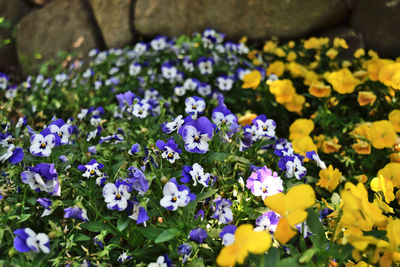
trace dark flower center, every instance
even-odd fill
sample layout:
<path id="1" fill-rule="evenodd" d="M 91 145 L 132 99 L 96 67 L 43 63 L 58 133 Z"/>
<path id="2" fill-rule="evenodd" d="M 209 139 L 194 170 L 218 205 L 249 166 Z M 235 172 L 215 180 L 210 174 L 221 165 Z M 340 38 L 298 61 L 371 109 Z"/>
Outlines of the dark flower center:
<path id="1" fill-rule="evenodd" d="M 117 192 L 116 199 L 119 200 L 121 199 L 121 195 L 118 193 Z"/>
<path id="2" fill-rule="evenodd" d="M 42 148 L 45 148 L 46 146 L 45 142 L 44 144 L 43 142 L 41 145 Z"/>
<path id="3" fill-rule="evenodd" d="M 174 196 L 171 201 L 175 203 L 177 201 L 177 197 L 175 196 Z"/>

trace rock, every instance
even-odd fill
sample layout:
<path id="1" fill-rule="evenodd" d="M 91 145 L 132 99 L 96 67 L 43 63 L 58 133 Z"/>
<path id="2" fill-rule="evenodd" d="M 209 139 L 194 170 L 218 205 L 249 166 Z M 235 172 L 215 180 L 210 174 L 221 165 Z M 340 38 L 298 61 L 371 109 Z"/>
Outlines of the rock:
<path id="1" fill-rule="evenodd" d="M 148 36 L 154 36 L 158 34 L 165 34 L 171 37 L 183 34 L 190 34 L 202 31 L 206 28 L 213 28 L 220 32 L 225 33 L 229 39 L 237 39 L 245 35 L 251 39 L 259 39 L 264 40 L 272 36 L 278 36 L 284 38 L 296 38 L 327 26 L 332 26 L 341 22 L 348 16 L 347 6 L 340 0 L 252 0 L 246 1 L 238 0 L 137 0 L 134 19 L 135 27 L 138 33 Z"/>
<path id="2" fill-rule="evenodd" d="M 400 56 L 400 36 L 399 32 L 400 22 L 400 0 L 364 0 L 359 2 L 354 11 L 350 21 L 351 26 L 362 34 L 367 48 L 377 51 L 380 56 L 387 57 L 393 57 Z"/>
<path id="3" fill-rule="evenodd" d="M 108 48 L 117 47 L 121 47 L 126 45 L 132 42 L 132 38 L 131 34 L 130 23 L 131 0 L 90 0 L 94 15 L 101 30 L 103 37 Z"/>
<path id="4" fill-rule="evenodd" d="M 79 56 L 86 55 L 92 48 L 102 48 L 94 26 L 87 8 L 88 8 L 84 0 L 54 0 L 40 9 L 32 12 L 21 20 L 17 27 L 17 51 L 24 73 L 28 74 L 37 72 L 39 68 L 39 64 L 51 59 L 57 59 L 57 55 L 58 51 L 76 52 Z"/>
<path id="5" fill-rule="evenodd" d="M 11 39 L 11 43 L 0 47 L 0 71 L 12 72 L 16 69 L 19 64 L 15 46 L 15 43 L 13 35 L 13 30 L 15 26 L 21 18 L 30 12 L 31 8 L 25 1 L 21 0 L 0 0 L 0 17 L 4 17 L 5 21 L 9 21 L 9 27 L 5 28 L 1 27 L 0 30 L 0 44 L 6 39 Z"/>

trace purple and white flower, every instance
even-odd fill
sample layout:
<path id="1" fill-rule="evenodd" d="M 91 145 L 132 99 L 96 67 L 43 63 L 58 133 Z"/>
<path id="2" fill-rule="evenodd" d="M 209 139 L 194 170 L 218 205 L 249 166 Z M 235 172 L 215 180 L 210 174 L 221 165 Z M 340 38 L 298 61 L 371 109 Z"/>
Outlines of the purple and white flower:
<path id="1" fill-rule="evenodd" d="M 103 176 L 103 173 L 99 170 L 101 169 L 105 166 L 104 165 L 99 163 L 94 159 L 92 159 L 88 164 L 84 165 L 78 165 L 78 169 L 83 172 L 82 177 L 88 178 L 92 177 L 96 177 Z"/>
<path id="2" fill-rule="evenodd" d="M 54 196 L 60 196 L 61 190 L 56 169 L 54 164 L 40 163 L 33 167 L 27 167 L 25 171 L 21 173 L 21 178 L 23 183 L 28 184 L 32 190 L 39 192 L 41 191 L 46 192 Z"/>
<path id="3" fill-rule="evenodd" d="M 213 137 L 214 131 L 214 125 L 205 117 L 200 117 L 199 119 L 189 122 L 188 122 L 180 128 L 178 132 L 183 139 L 185 144 L 185 148 L 188 152 L 195 153 L 206 153 L 209 148 L 209 143 Z"/>
<path id="4" fill-rule="evenodd" d="M 158 36 L 150 42 L 150 45 L 153 50 L 158 51 L 165 49 L 167 46 L 167 38 L 164 36 Z"/>
<path id="5" fill-rule="evenodd" d="M 254 231 L 268 231 L 272 234 L 275 232 L 278 224 L 279 223 L 280 215 L 276 213 L 273 211 L 268 211 L 258 218 L 257 217 L 256 224 L 256 229 L 255 227 Z"/>
<path id="6" fill-rule="evenodd" d="M 50 129 L 46 128 L 41 133 L 32 135 L 30 140 L 31 144 L 30 149 L 30 153 L 36 156 L 42 156 L 46 157 L 50 156 L 52 149 L 56 144 L 56 135 L 50 132 Z"/>
<path id="7" fill-rule="evenodd" d="M 64 218 L 78 219 L 84 221 L 84 222 L 88 222 L 89 220 L 87 216 L 87 212 L 86 209 L 78 207 L 79 206 L 72 206 L 74 207 L 69 207 L 64 209 Z"/>
<path id="8" fill-rule="evenodd" d="M 267 119 L 265 115 L 263 114 L 262 114 L 253 119 L 253 123 L 257 128 L 258 134 L 265 137 L 272 138 L 275 136 L 275 131 L 276 125 L 275 121 L 271 119 Z"/>
<path id="9" fill-rule="evenodd" d="M 247 181 L 246 187 L 250 189 L 255 196 L 261 196 L 263 200 L 268 196 L 271 196 L 278 193 L 283 192 L 283 182 L 280 178 L 276 172 L 273 172 L 265 166 L 262 168 L 257 170 L 251 174 Z"/>
<path id="10" fill-rule="evenodd" d="M 233 244 L 235 240 L 235 236 L 234 235 L 237 228 L 235 225 L 228 225 L 223 228 L 222 229 L 219 235 L 221 238 L 224 246 L 227 246 Z"/>
<path id="11" fill-rule="evenodd" d="M 181 254 L 183 258 L 182 260 L 182 264 L 184 264 L 189 258 L 192 252 L 192 247 L 191 245 L 187 243 L 182 243 L 184 244 L 179 245 L 178 249 L 178 253 L 180 256 Z"/>
<path id="12" fill-rule="evenodd" d="M 133 258 L 132 256 L 128 256 L 127 253 L 128 252 L 123 252 L 123 253 L 119 255 L 118 259 L 117 259 L 119 263 L 122 263 Z"/>
<path id="13" fill-rule="evenodd" d="M 9 162 L 13 164 L 15 164 L 23 160 L 24 155 L 23 150 L 22 148 L 15 147 L 14 144 L 10 144 L 9 146 L 6 146 L 7 150 L 6 151 L 3 155 L 0 156 L 0 160 L 3 164 L 6 160 Z"/>
<path id="14" fill-rule="evenodd" d="M 211 74 L 212 74 L 213 71 L 214 59 L 211 58 L 201 57 L 197 60 L 197 66 L 199 70 L 202 75 Z"/>
<path id="15" fill-rule="evenodd" d="M 302 161 L 298 156 L 294 155 L 295 156 L 283 156 L 278 163 L 279 168 L 282 170 L 286 171 L 286 177 L 291 178 L 294 176 L 296 179 L 300 179 L 305 176 L 307 171 L 305 167 L 302 165 Z"/>
<path id="16" fill-rule="evenodd" d="M 8 88 L 8 83 L 9 79 L 7 75 L 4 73 L 0 73 L 0 89 L 5 90 L 6 90 L 7 86 Z"/>
<path id="17" fill-rule="evenodd" d="M 179 154 L 182 153 L 181 149 L 178 148 L 178 144 L 176 143 L 172 137 L 168 139 L 166 143 L 164 141 L 160 140 L 159 139 L 156 143 L 156 145 L 163 153 L 161 154 L 162 158 L 166 159 L 171 163 L 173 163 L 180 158 Z"/>
<path id="18" fill-rule="evenodd" d="M 115 184 L 111 183 L 106 184 L 103 188 L 103 197 L 105 198 L 105 202 L 106 202 L 109 209 L 121 211 L 126 209 L 128 205 L 128 199 L 130 198 L 131 194 L 129 193 L 131 190 L 129 186 L 126 183 L 118 181 Z"/>
<path id="19" fill-rule="evenodd" d="M 171 261 L 166 254 L 165 255 L 159 256 L 156 261 L 155 263 L 151 263 L 146 267 L 170 267 L 172 266 L 172 262 Z"/>
<path id="20" fill-rule="evenodd" d="M 201 96 L 206 97 L 211 95 L 212 91 L 211 85 L 208 84 L 204 82 L 205 83 L 200 83 L 200 84 L 197 89 L 197 91 Z"/>
<path id="21" fill-rule="evenodd" d="M 58 120 L 52 122 L 48 127 L 51 133 L 55 134 L 55 135 L 59 136 L 60 140 L 60 144 L 63 145 L 68 144 L 69 140 L 69 138 L 72 134 L 74 129 L 72 125 L 69 124 L 64 122 L 62 119 L 58 119 Z"/>
<path id="22" fill-rule="evenodd" d="M 170 122 L 166 122 L 161 125 L 162 129 L 162 131 L 168 134 L 169 134 L 175 131 L 179 130 L 179 129 L 183 124 L 192 120 L 191 116 L 187 116 L 186 118 L 183 118 L 183 115 L 179 115 Z"/>
<path id="23" fill-rule="evenodd" d="M 216 80 L 218 88 L 222 91 L 228 91 L 232 89 L 234 81 L 232 78 L 226 75 L 222 75 L 224 76 L 219 76 Z"/>
<path id="24" fill-rule="evenodd" d="M 318 154 L 314 151 L 308 151 L 310 152 L 306 152 L 306 155 L 308 159 L 313 160 L 316 162 L 317 166 L 321 168 L 322 169 L 326 169 L 326 164 L 320 159 Z"/>
<path id="25" fill-rule="evenodd" d="M 143 195 L 149 188 L 149 182 L 146 177 L 144 173 L 139 168 L 133 167 L 129 167 L 128 170 L 128 177 L 126 180 L 131 186 L 134 189 L 141 195 Z M 144 170 L 144 167 L 141 168 Z"/>
<path id="26" fill-rule="evenodd" d="M 132 114 L 134 116 L 142 119 L 147 117 L 149 113 L 150 109 L 151 111 L 151 107 L 149 104 L 142 101 L 140 101 L 133 105 Z"/>
<path id="27" fill-rule="evenodd" d="M 39 198 L 38 197 L 37 202 L 45 208 L 41 216 L 42 217 L 43 217 L 47 216 L 51 214 L 51 209 L 52 201 L 50 199 L 46 198 Z"/>
<path id="28" fill-rule="evenodd" d="M 192 119 L 196 119 L 198 115 L 202 113 L 204 110 L 206 105 L 204 99 L 200 97 L 196 96 L 192 96 L 194 97 L 190 97 L 186 98 L 185 103 L 185 112 L 188 114 L 192 115 Z"/>
<path id="29" fill-rule="evenodd" d="M 200 164 L 196 163 L 192 165 L 194 166 L 183 166 L 183 170 L 181 174 L 184 177 L 179 180 L 184 183 L 188 183 L 193 180 L 193 184 L 195 187 L 198 183 L 204 186 L 204 187 L 208 187 L 211 179 L 211 177 L 210 173 L 205 173 L 203 168 Z"/>
<path id="30" fill-rule="evenodd" d="M 188 80 L 187 78 L 183 84 L 184 89 L 187 91 L 195 91 L 198 87 L 200 84 L 200 83 L 197 79 L 193 78 L 188 78 Z"/>
<path id="31" fill-rule="evenodd" d="M 14 246 L 17 251 L 22 252 L 26 252 L 33 251 L 37 253 L 42 252 L 46 254 L 50 253 L 50 243 L 49 238 L 46 234 L 42 233 L 37 234 L 32 230 L 29 228 L 20 228 L 22 229 L 18 229 L 13 232 L 16 236 L 14 239 Z"/>
<path id="32" fill-rule="evenodd" d="M 232 222 L 233 218 L 233 214 L 230 208 L 232 204 L 230 200 L 222 198 L 219 196 L 218 198 L 214 200 L 215 206 L 216 204 L 213 215 L 210 217 L 219 220 L 221 223 L 226 224 Z"/>
<path id="33" fill-rule="evenodd" d="M 192 193 L 190 193 L 190 189 L 187 187 L 183 185 L 178 185 L 174 178 L 173 178 L 163 186 L 163 193 L 164 197 L 160 200 L 160 205 L 165 208 L 169 210 L 175 211 L 179 208 L 177 207 L 183 207 L 190 203 L 189 202 L 194 200 L 197 197 Z"/>
<path id="34" fill-rule="evenodd" d="M 138 63 L 131 63 L 129 66 L 129 75 L 131 76 L 135 76 L 139 74 L 141 70 L 141 65 Z"/>
<path id="35" fill-rule="evenodd" d="M 129 214 L 129 216 L 128 217 L 136 221 L 138 225 L 143 223 L 144 226 L 146 226 L 146 222 L 149 218 L 147 214 L 147 212 L 145 208 L 141 206 L 139 202 L 129 201 L 127 210 Z"/>
<path id="36" fill-rule="evenodd" d="M 170 63 L 168 61 L 161 66 L 161 72 L 163 77 L 169 80 L 170 80 L 174 79 L 177 75 L 178 71 L 176 67 Z"/>

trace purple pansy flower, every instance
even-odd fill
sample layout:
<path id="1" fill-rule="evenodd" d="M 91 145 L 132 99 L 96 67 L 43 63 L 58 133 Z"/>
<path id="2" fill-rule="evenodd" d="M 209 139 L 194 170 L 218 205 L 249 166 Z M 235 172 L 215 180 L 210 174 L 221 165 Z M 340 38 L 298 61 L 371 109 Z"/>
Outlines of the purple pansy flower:
<path id="1" fill-rule="evenodd" d="M 280 215 L 276 213 L 273 211 L 268 211 L 261 216 L 257 218 L 256 223 L 256 229 L 255 227 L 254 231 L 268 231 L 272 234 L 275 232 L 278 224 L 279 223 Z"/>
<path id="2" fill-rule="evenodd" d="M 170 180 L 164 185 L 163 192 L 164 197 L 160 200 L 160 205 L 165 208 L 169 210 L 176 211 L 179 207 L 183 207 L 187 205 L 190 201 L 192 201 L 196 198 L 195 194 L 191 193 L 189 188 L 183 185 L 178 185 L 174 177 Z"/>
<path id="3" fill-rule="evenodd" d="M 193 229 L 189 234 L 190 240 L 195 241 L 199 243 L 203 243 L 204 241 L 208 236 L 207 231 L 199 227 L 200 228 Z"/>
<path id="4" fill-rule="evenodd" d="M 156 142 L 156 146 L 164 153 L 161 154 L 162 158 L 167 159 L 170 163 L 174 163 L 177 159 L 181 159 L 180 158 L 179 154 L 182 153 L 181 149 L 178 148 L 178 144 L 176 143 L 172 137 L 167 140 L 167 143 L 161 140 L 159 140 Z"/>
<path id="5" fill-rule="evenodd" d="M 185 112 L 188 114 L 192 115 L 192 118 L 195 119 L 197 118 L 199 114 L 203 113 L 204 110 L 206 105 L 204 99 L 200 97 L 196 96 L 192 96 L 194 97 L 190 97 L 186 98 L 185 103 Z"/>
<path id="6" fill-rule="evenodd" d="M 127 154 L 134 155 L 138 152 L 140 151 L 140 145 L 136 143 L 137 144 L 132 145 L 131 149 L 127 152 L 129 153 Z"/>
<path id="7" fill-rule="evenodd" d="M 295 155 L 291 156 L 284 156 L 279 160 L 278 165 L 278 166 L 281 170 L 286 171 L 286 176 L 287 178 L 291 178 L 295 175 L 296 179 L 300 179 L 305 176 L 307 171 L 305 167 L 302 164 L 302 159 Z"/>
<path id="8" fill-rule="evenodd" d="M 8 80 L 9 80 L 8 76 L 4 73 L 1 73 L 0 71 L 0 89 L 5 90 L 8 86 Z"/>
<path id="9" fill-rule="evenodd" d="M 197 61 L 196 63 L 199 70 L 202 75 L 211 74 L 212 74 L 213 70 L 214 59 L 212 58 L 200 57 Z"/>
<path id="10" fill-rule="evenodd" d="M 50 156 L 52 148 L 56 145 L 57 142 L 60 138 L 56 135 L 52 133 L 51 132 L 49 128 L 45 128 L 41 133 L 32 135 L 30 140 L 31 144 L 30 149 L 30 153 L 36 156 L 42 156 L 46 157 Z"/>
<path id="11" fill-rule="evenodd" d="M 198 183 L 204 186 L 204 187 L 208 187 L 211 177 L 210 173 L 205 173 L 203 168 L 200 164 L 196 163 L 192 165 L 194 166 L 183 166 L 183 170 L 181 174 L 183 177 L 179 180 L 184 183 L 188 183 L 193 180 L 193 184 L 195 187 Z"/>
<path id="12" fill-rule="evenodd" d="M 192 251 L 192 247 L 191 245 L 187 243 L 182 243 L 184 244 L 179 245 L 178 249 L 178 253 L 180 256 L 181 254 L 183 258 L 182 260 L 182 264 L 183 264 L 187 261 L 190 256 Z"/>
<path id="13" fill-rule="evenodd" d="M 11 145 L 7 146 L 7 150 L 4 154 L 0 156 L 0 160 L 3 164 L 6 160 L 9 162 L 13 164 L 15 164 L 23 160 L 24 155 L 23 150 L 22 148 L 16 147 L 15 148 L 14 144 L 9 144 Z"/>
<path id="14" fill-rule="evenodd" d="M 135 167 L 129 167 L 128 170 L 128 176 L 130 177 L 125 180 L 132 186 L 132 188 L 139 192 L 139 194 L 143 195 L 149 188 L 149 182 L 143 172 L 139 169 Z"/>
<path id="15" fill-rule="evenodd" d="M 234 235 L 237 228 L 235 225 L 228 225 L 223 228 L 219 235 L 221 238 L 224 245 L 225 246 L 227 246 L 234 243 L 235 239 Z"/>
<path id="16" fill-rule="evenodd" d="M 50 252 L 49 242 L 49 238 L 46 234 L 42 233 L 37 234 L 32 230 L 29 228 L 26 228 L 22 229 L 18 229 L 13 232 L 16 236 L 14 239 L 14 246 L 17 251 L 22 252 L 27 252 L 32 251 L 36 252 L 36 253 L 41 251 L 47 254 Z"/>
<path id="17" fill-rule="evenodd" d="M 52 201 L 50 199 L 46 198 L 39 198 L 38 197 L 37 202 L 45 208 L 43 213 L 42 213 L 41 217 L 47 216 L 51 213 L 51 209 L 50 208 L 52 204 Z"/>
<path id="18" fill-rule="evenodd" d="M 252 120 L 253 124 L 257 127 L 258 135 L 270 138 L 275 137 L 275 131 L 276 125 L 275 121 L 271 119 L 267 119 L 265 115 L 263 113 Z"/>
<path id="19" fill-rule="evenodd" d="M 56 169 L 55 168 L 54 164 L 40 163 L 33 167 L 27 167 L 25 171 L 21 173 L 22 182 L 29 185 L 31 189 L 38 192 L 43 191 L 55 196 L 60 196 L 61 190 Z"/>
<path id="20" fill-rule="evenodd" d="M 64 209 L 64 218 L 78 219 L 84 221 L 84 222 L 88 222 L 89 220 L 87 216 L 87 211 L 84 209 L 77 206 L 73 206 L 75 207 L 69 207 Z"/>
<path id="21" fill-rule="evenodd" d="M 184 125 L 180 128 L 178 132 L 183 139 L 185 144 L 185 148 L 188 152 L 195 153 L 206 153 L 210 147 L 208 142 L 212 139 L 214 132 L 214 125 L 210 122 L 208 118 L 204 117 L 200 117 L 199 119 L 189 122 Z"/>
<path id="22" fill-rule="evenodd" d="M 219 220 L 221 223 L 226 224 L 232 222 L 233 218 L 233 214 L 230 208 L 230 207 L 232 204 L 233 203 L 229 200 L 222 198 L 219 196 L 218 198 L 214 200 L 215 206 L 216 204 L 213 215 L 210 217 Z"/>
<path id="23" fill-rule="evenodd" d="M 326 164 L 320 159 L 318 154 L 314 151 L 308 151 L 310 152 L 306 152 L 306 157 L 311 160 L 314 160 L 316 162 L 317 166 L 321 168 L 322 169 L 326 169 Z"/>
<path id="24" fill-rule="evenodd" d="M 185 118 L 184 119 L 182 115 L 179 115 L 170 122 L 165 122 L 161 125 L 162 129 L 162 131 L 168 134 L 169 134 L 175 131 L 179 130 L 179 129 L 183 124 L 193 120 L 191 116 L 188 116 Z"/>
<path id="25" fill-rule="evenodd" d="M 273 172 L 265 166 L 263 168 L 256 171 L 251 174 L 247 181 L 246 187 L 250 189 L 255 196 L 261 196 L 263 200 L 267 197 L 278 193 L 283 192 L 283 182 L 280 178 L 276 172 Z"/>
<path id="26" fill-rule="evenodd" d="M 78 165 L 78 169 L 83 172 L 82 177 L 88 178 L 92 177 L 96 177 L 103 176 L 103 173 L 99 170 L 101 169 L 105 166 L 104 165 L 99 163 L 94 159 L 92 159 L 88 164 L 84 165 Z"/>
<path id="27" fill-rule="evenodd" d="M 145 208 L 141 206 L 139 202 L 131 201 L 129 201 L 127 209 L 129 215 L 128 217 L 138 222 L 137 223 L 137 224 L 141 224 L 143 223 L 145 227 L 146 226 L 146 222 L 149 218 L 147 212 Z"/>
<path id="28" fill-rule="evenodd" d="M 64 122 L 62 119 L 58 119 L 58 120 L 52 122 L 48 127 L 48 128 L 50 131 L 52 133 L 56 135 L 60 138 L 60 143 L 61 145 L 68 144 L 70 136 L 72 135 L 74 128 L 73 126 L 69 124 Z"/>
<path id="29" fill-rule="evenodd" d="M 121 211 L 126 209 L 128 205 L 128 199 L 130 198 L 131 194 L 129 193 L 131 189 L 129 187 L 126 183 L 122 183 L 118 181 L 115 184 L 111 183 L 106 184 L 103 188 L 103 196 L 107 205 L 108 208 L 111 209 Z"/>

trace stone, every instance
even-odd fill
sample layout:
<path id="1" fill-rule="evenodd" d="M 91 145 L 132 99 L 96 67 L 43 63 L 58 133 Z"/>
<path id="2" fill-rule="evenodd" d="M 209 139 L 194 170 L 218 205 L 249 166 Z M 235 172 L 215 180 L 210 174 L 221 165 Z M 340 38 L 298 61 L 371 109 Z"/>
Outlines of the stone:
<path id="1" fill-rule="evenodd" d="M 324 27 L 336 25 L 345 20 L 349 14 L 346 5 L 340 0 L 252 0 L 246 1 L 238 0 L 137 0 L 135 8 L 134 22 L 137 32 L 146 36 L 154 36 L 160 34 L 164 34 L 170 37 L 202 31 L 207 28 L 212 28 L 227 35 L 228 39 L 238 39 L 244 35 L 253 40 L 264 40 L 273 36 L 284 38 L 297 38 L 313 32 Z"/>
<path id="2" fill-rule="evenodd" d="M 30 12 L 31 8 L 25 1 L 21 0 L 0 0 L 0 17 L 3 17 L 5 21 L 9 22 L 9 27 L 0 27 L 0 43 L 7 39 L 11 39 L 11 43 L 5 45 L 0 47 L 0 71 L 13 72 L 15 71 L 19 64 L 15 46 L 15 42 L 13 32 L 15 26 L 21 18 Z"/>
<path id="3" fill-rule="evenodd" d="M 94 24 L 95 23 L 91 18 L 86 1 L 82 0 L 53 0 L 42 8 L 34 11 L 23 18 L 19 23 L 17 27 L 17 36 L 16 36 L 18 56 L 22 65 L 23 73 L 26 74 L 37 73 L 40 64 L 51 59 L 56 60 L 59 51 L 65 51 L 77 54 L 79 56 L 86 56 L 89 51 L 94 48 L 102 48 Z"/>
<path id="4" fill-rule="evenodd" d="M 132 39 L 130 24 L 131 0 L 90 0 L 94 15 L 100 28 L 107 47 L 109 48 L 118 47 L 122 47 L 131 43 Z"/>
<path id="5" fill-rule="evenodd" d="M 351 27 L 362 34 L 365 42 L 366 48 L 376 50 L 381 57 L 395 57 L 400 56 L 400 36 L 399 32 L 400 24 L 400 0 L 362 0 L 364 1 L 359 1 L 352 15 L 350 22 Z"/>

